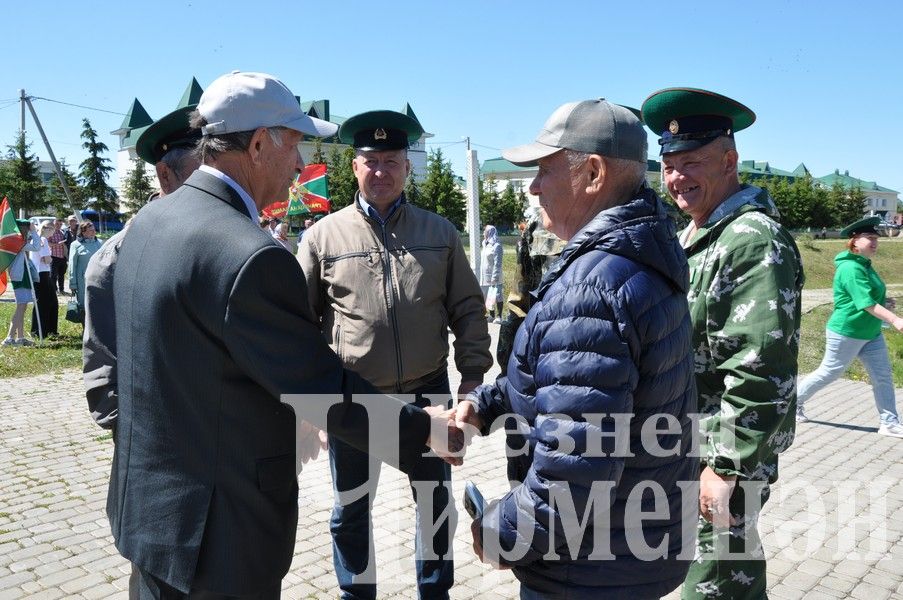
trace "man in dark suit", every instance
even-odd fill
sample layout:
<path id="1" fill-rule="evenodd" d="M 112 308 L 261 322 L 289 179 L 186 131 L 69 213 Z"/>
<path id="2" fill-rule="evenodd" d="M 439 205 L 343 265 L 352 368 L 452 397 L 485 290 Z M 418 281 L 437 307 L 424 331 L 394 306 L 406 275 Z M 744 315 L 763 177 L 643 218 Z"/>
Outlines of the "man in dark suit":
<path id="1" fill-rule="evenodd" d="M 259 209 L 284 196 L 294 175 L 304 167 L 296 146 L 304 135 L 331 136 L 337 127 L 304 114 L 292 93 L 279 81 L 266 74 L 233 72 L 214 81 L 204 93 L 191 123 L 204 134 L 195 149 L 203 165 L 177 191 L 145 207 L 135 218 L 120 252 L 114 279 L 119 380 L 119 411 L 113 470 L 107 508 L 117 549 L 140 570 L 139 598 L 279 598 L 281 580 L 290 566 L 297 522 L 296 414 L 279 400 L 282 394 L 307 394 L 304 404 L 296 404 L 299 439 L 311 442 L 298 451 L 303 458 L 317 455 L 319 427 L 357 447 L 368 448 L 367 411 L 349 402 L 351 393 L 375 393 L 375 388 L 342 367 L 338 357 L 329 350 L 307 305 L 304 279 L 296 261 L 255 223 Z M 426 443 L 456 465 L 461 460 L 448 456 L 448 446 L 461 443 L 460 433 L 441 409 L 425 410 L 387 398 L 371 419 L 389 414 L 406 434 L 390 444 L 377 440 L 369 451 L 409 471 Z M 346 400 L 332 405 L 326 394 L 343 394 Z M 225 245 L 220 232 L 233 231 Z"/>

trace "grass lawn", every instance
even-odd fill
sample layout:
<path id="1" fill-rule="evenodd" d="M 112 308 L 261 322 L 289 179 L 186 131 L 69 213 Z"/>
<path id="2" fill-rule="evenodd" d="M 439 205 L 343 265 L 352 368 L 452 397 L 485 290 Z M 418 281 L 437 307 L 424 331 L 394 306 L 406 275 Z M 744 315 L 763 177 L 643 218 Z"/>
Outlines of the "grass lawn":
<path id="1" fill-rule="evenodd" d="M 837 254 L 846 249 L 845 242 L 841 240 L 814 240 L 803 238 L 798 238 L 797 243 L 801 253 L 806 276 L 805 289 L 824 289 L 833 287 L 834 265 L 834 258 Z M 903 238 L 880 238 L 877 254 L 872 260 L 875 269 L 886 283 L 903 283 Z"/>
<path id="2" fill-rule="evenodd" d="M 45 339 L 43 346 L 25 347 L 16 347 L 0 346 L 0 378 L 8 378 L 60 372 L 66 369 L 81 368 L 82 362 L 82 326 L 65 320 L 66 303 L 69 297 L 59 297 L 60 304 L 59 327 L 60 336 L 51 340 Z M 0 305 L 0 326 L 2 335 L 0 339 L 5 338 L 15 306 L 12 301 L 2 301 Z M 31 321 L 31 307 L 26 311 L 25 322 L 26 333 L 29 329 Z"/>

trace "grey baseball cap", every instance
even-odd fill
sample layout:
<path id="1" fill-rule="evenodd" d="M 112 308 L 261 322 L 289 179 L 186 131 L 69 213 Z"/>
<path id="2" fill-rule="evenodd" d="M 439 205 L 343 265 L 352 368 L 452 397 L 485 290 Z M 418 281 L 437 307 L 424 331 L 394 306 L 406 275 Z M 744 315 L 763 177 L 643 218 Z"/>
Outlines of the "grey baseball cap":
<path id="1" fill-rule="evenodd" d="M 307 135 L 329 137 L 336 134 L 338 126 L 330 122 L 311 117 L 302 111 L 298 100 L 284 84 L 273 76 L 263 73 L 233 71 L 216 79 L 202 94 L 197 109 L 208 123 L 200 129 L 203 135 L 215 135 L 254 130 L 261 127 L 285 127 Z"/>
<path id="2" fill-rule="evenodd" d="M 640 119 L 627 107 L 607 102 L 602 99 L 566 103 L 553 112 L 536 138 L 535 142 L 505 150 L 502 157 L 518 166 L 535 166 L 539 160 L 563 149 L 602 155 L 606 157 L 627 159 L 642 162 L 646 162 L 646 133 Z"/>

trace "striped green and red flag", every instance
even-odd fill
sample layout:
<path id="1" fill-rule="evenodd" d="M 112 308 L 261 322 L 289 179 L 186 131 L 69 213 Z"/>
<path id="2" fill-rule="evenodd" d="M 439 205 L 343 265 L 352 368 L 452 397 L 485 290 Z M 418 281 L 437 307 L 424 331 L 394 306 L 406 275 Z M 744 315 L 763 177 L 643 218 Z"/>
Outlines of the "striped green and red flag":
<path id="1" fill-rule="evenodd" d="M 330 211 L 331 205 L 327 180 L 327 166 L 323 164 L 312 164 L 306 166 L 296 179 L 289 192 L 289 203 L 287 211 L 287 215 L 314 213 L 326 213 Z"/>
<path id="2" fill-rule="evenodd" d="M 15 257 L 24 245 L 25 241 L 20 234 L 15 218 L 14 213 L 6 197 L 5 196 L 0 204 L 0 295 L 4 292 L 7 286 L 7 277 L 6 272 Z"/>
<path id="3" fill-rule="evenodd" d="M 323 164 L 313 164 L 307 165 L 290 186 L 287 200 L 273 203 L 267 206 L 261 211 L 263 215 L 269 218 L 281 218 L 294 215 L 306 215 L 312 213 L 327 213 L 331 210 L 327 181 L 327 166 Z"/>

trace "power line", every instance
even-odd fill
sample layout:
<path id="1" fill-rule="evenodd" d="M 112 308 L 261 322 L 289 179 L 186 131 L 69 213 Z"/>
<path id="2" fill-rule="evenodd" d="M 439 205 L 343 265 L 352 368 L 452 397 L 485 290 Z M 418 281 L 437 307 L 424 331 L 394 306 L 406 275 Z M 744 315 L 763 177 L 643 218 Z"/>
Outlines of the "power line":
<path id="1" fill-rule="evenodd" d="M 474 146 L 475 146 L 483 148 L 495 150 L 500 151 L 502 151 L 502 149 L 494 147 L 479 144 L 472 142 L 470 143 Z"/>
<path id="2" fill-rule="evenodd" d="M 94 111 L 124 116 L 127 116 L 127 113 L 125 113 L 103 109 L 82 105 L 46 98 L 45 97 L 31 96 L 32 99 L 37 100 L 44 100 L 50 102 L 81 108 Z"/>

